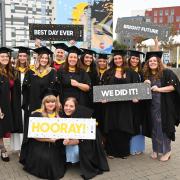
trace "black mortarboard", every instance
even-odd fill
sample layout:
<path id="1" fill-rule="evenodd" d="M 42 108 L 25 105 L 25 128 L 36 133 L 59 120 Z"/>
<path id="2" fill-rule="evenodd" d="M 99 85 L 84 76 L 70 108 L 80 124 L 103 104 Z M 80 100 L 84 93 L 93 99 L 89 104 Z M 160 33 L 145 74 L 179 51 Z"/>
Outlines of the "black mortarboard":
<path id="1" fill-rule="evenodd" d="M 46 96 L 53 95 L 56 97 L 59 95 L 58 91 L 56 89 L 48 88 L 44 90 L 41 95 L 41 99 L 42 99 Z"/>
<path id="2" fill-rule="evenodd" d="M 42 46 L 42 47 L 34 49 L 33 49 L 38 55 L 43 54 L 45 54 L 52 55 L 53 53 L 51 50 L 44 46 Z"/>
<path id="3" fill-rule="evenodd" d="M 0 47 L 0 54 L 3 53 L 11 53 L 13 50 L 6 47 Z"/>
<path id="4" fill-rule="evenodd" d="M 145 61 L 149 60 L 151 57 L 157 57 L 161 59 L 162 57 L 163 51 L 150 51 L 152 52 L 147 52 L 146 55 Z"/>
<path id="5" fill-rule="evenodd" d="M 30 50 L 32 50 L 32 49 L 28 47 L 19 46 L 15 47 L 12 48 L 19 49 L 18 53 L 25 53 L 29 55 L 30 54 Z"/>
<path id="6" fill-rule="evenodd" d="M 98 59 L 108 59 L 109 54 L 101 53 L 98 54 Z"/>
<path id="7" fill-rule="evenodd" d="M 145 55 L 143 52 L 132 50 L 128 50 L 128 55 L 131 56 L 139 57 L 140 59 L 140 55 L 144 55 L 142 56 L 145 57 Z"/>
<path id="8" fill-rule="evenodd" d="M 51 44 L 57 49 L 62 49 L 66 51 L 68 50 L 68 46 L 64 43 L 54 43 L 56 44 Z"/>
<path id="9" fill-rule="evenodd" d="M 92 50 L 83 48 L 79 48 L 84 52 L 81 53 L 85 54 L 96 55 L 96 52 Z"/>
<path id="10" fill-rule="evenodd" d="M 127 55 L 127 50 L 114 50 L 114 49 L 110 52 L 113 53 L 114 57 L 115 55 L 119 55 L 123 56 Z"/>
<path id="11" fill-rule="evenodd" d="M 79 55 L 83 54 L 82 53 L 82 50 L 76 47 L 76 46 L 73 46 L 69 47 L 67 51 L 69 52 L 67 53 L 75 53 Z"/>

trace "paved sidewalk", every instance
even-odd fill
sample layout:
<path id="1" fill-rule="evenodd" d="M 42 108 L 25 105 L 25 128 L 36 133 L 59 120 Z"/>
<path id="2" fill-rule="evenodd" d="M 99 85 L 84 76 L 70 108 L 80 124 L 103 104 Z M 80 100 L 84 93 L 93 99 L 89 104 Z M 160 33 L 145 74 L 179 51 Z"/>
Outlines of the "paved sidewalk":
<path id="1" fill-rule="evenodd" d="M 119 159 L 119 158 L 108 160 L 110 167 L 110 172 L 107 172 L 102 175 L 99 175 L 94 178 L 96 180 L 165 180 L 163 179 L 172 180 L 180 180 L 180 128 L 178 127 L 176 135 L 176 142 L 172 144 L 172 154 L 171 159 L 167 162 L 161 162 L 157 160 L 153 160 L 150 158 L 151 148 L 151 143 L 150 139 L 146 139 L 146 151 L 144 154 L 135 156 L 129 156 L 128 159 Z M 17 153 L 12 153 L 11 151 L 10 156 L 11 161 L 7 163 L 0 161 L 0 180 L 37 180 L 39 179 L 23 171 L 21 164 L 18 163 L 18 157 Z M 79 170 L 78 166 L 72 166 L 67 171 L 63 180 L 76 180 L 81 179 Z M 9 141 L 7 138 L 6 143 L 7 147 L 9 145 Z"/>

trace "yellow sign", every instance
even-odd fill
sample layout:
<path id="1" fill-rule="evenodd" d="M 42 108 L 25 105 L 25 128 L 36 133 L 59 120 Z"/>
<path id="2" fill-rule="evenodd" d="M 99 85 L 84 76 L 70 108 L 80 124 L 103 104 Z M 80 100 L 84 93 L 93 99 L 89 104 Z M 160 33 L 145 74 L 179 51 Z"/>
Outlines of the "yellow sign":
<path id="1" fill-rule="evenodd" d="M 28 137 L 33 138 L 60 138 L 83 139 L 95 139 L 96 125 L 96 120 L 94 119 L 81 119 L 73 118 L 44 118 L 34 117 L 30 117 L 29 123 L 28 136 Z"/>

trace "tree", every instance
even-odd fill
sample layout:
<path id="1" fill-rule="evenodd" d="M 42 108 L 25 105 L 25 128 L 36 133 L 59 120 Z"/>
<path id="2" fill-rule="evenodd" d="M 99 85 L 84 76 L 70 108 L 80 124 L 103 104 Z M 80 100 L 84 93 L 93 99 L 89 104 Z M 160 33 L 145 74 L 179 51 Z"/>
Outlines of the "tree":
<path id="1" fill-rule="evenodd" d="M 124 44 L 122 44 L 116 40 L 114 40 L 113 43 L 113 48 L 116 49 L 127 49 L 128 47 Z"/>

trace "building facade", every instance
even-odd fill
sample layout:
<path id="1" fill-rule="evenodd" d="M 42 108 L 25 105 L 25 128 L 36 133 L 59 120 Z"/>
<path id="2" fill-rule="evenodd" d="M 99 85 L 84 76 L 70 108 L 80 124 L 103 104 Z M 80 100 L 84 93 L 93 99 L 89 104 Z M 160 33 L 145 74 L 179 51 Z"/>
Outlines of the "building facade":
<path id="1" fill-rule="evenodd" d="M 5 43 L 5 36 L 4 38 L 5 32 L 5 22 L 4 24 L 5 18 L 4 3 L 4 1 L 0 0 L 0 46 L 3 46 Z"/>
<path id="2" fill-rule="evenodd" d="M 147 22 L 151 22 L 156 24 L 171 25 L 169 26 L 173 25 L 178 34 L 180 33 L 180 6 L 176 6 L 172 7 L 167 7 L 153 8 L 149 10 L 146 10 L 145 12 L 146 20 Z"/>
<path id="3" fill-rule="evenodd" d="M 6 33 L 1 34 L 1 36 L 5 37 L 5 39 L 3 45 L 8 47 L 19 46 L 25 46 L 34 47 L 34 40 L 29 40 L 29 24 L 31 23 L 44 24 L 49 24 L 54 22 L 55 18 L 54 14 L 55 14 L 54 0 L 0 0 L 4 2 L 4 15 L 5 13 L 4 21 L 1 23 L 4 24 L 5 30 Z"/>

